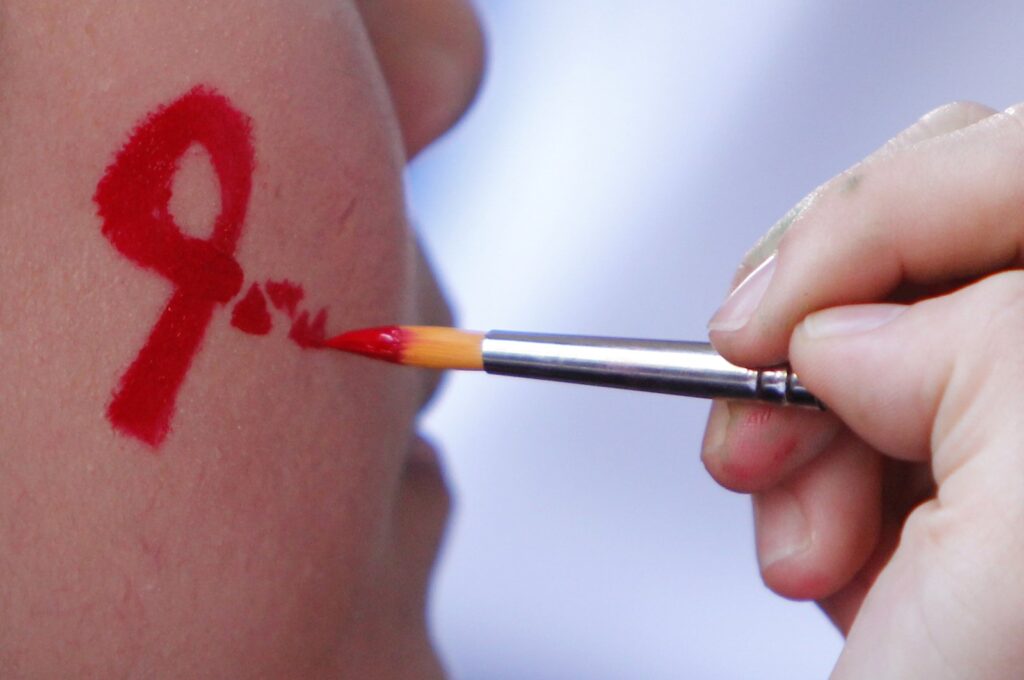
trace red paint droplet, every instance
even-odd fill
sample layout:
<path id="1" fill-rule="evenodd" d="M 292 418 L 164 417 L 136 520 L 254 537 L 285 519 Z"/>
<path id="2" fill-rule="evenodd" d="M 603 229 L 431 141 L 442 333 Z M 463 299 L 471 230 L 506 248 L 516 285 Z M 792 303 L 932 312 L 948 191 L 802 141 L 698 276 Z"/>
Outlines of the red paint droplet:
<path id="1" fill-rule="evenodd" d="M 293 319 L 295 318 L 298 305 L 304 297 L 304 289 L 299 285 L 287 280 L 277 281 L 268 280 L 266 283 L 267 294 L 275 308 L 285 312 Z"/>
<path id="2" fill-rule="evenodd" d="M 215 305 L 227 303 L 241 289 L 243 273 L 233 254 L 244 223 L 250 192 L 254 158 L 249 119 L 218 93 L 200 86 L 150 115 L 133 133 L 99 183 L 94 197 L 102 222 L 102 233 L 127 259 L 173 282 L 175 290 L 142 349 L 122 377 L 106 413 L 114 428 L 157 447 L 168 434 L 177 394 L 209 326 Z M 174 221 L 169 208 L 173 179 L 179 159 L 194 142 L 207 149 L 220 185 L 221 209 L 208 240 L 186 236 Z"/>
<path id="3" fill-rule="evenodd" d="M 309 313 L 304 310 L 293 324 L 289 334 L 290 338 L 302 348 L 321 348 L 325 346 L 327 309 L 321 309 L 310 324 L 309 319 Z"/>
<path id="4" fill-rule="evenodd" d="M 333 337 L 325 342 L 326 346 L 337 349 L 395 363 L 400 363 L 406 339 L 406 332 L 401 327 L 387 326 L 352 331 Z"/>
<path id="5" fill-rule="evenodd" d="M 258 284 L 253 284 L 244 298 L 234 306 L 231 324 L 244 332 L 254 335 L 265 335 L 269 333 L 272 327 L 272 321 L 267 308 L 266 300 Z"/>

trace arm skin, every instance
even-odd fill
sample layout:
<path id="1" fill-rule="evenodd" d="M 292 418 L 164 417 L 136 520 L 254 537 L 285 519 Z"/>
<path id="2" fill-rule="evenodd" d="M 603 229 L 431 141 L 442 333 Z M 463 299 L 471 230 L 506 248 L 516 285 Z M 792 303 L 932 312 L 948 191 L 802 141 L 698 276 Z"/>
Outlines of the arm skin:
<path id="1" fill-rule="evenodd" d="M 288 339 L 291 318 L 272 308 L 273 329 L 265 336 L 244 334 L 230 325 L 232 304 L 217 305 L 175 402 L 169 434 L 155 447 L 113 428 L 106 411 L 119 380 L 142 347 L 176 287 L 168 279 L 126 258 L 104 236 L 94 197 L 99 179 L 145 117 L 200 85 L 215 90 L 250 120 L 255 163 L 246 215 L 234 255 L 246 277 L 242 293 L 254 282 L 288 279 L 304 286 L 303 310 L 326 309 L 328 330 L 383 323 L 446 323 L 449 315 L 407 226 L 399 177 L 406 159 L 448 128 L 467 106 L 480 76 L 482 53 L 476 21 L 461 2 L 438 2 L 414 15 L 400 0 L 367 3 L 377 14 L 344 0 L 78 2 L 0 1 L 0 344 L 5 361 L 0 389 L 0 677 L 162 678 L 435 677 L 442 673 L 424 625 L 424 593 L 448 505 L 439 471 L 408 452 L 424 446 L 413 432 L 414 418 L 434 386 L 416 374 L 300 347 Z M 202 151 L 185 154 L 173 186 L 171 213 L 184 232 L 205 240 L 221 208 L 217 181 Z M 450 65 L 443 78 L 404 50 L 432 51 Z M 408 37 L 399 46 L 371 40 L 392 30 Z"/>

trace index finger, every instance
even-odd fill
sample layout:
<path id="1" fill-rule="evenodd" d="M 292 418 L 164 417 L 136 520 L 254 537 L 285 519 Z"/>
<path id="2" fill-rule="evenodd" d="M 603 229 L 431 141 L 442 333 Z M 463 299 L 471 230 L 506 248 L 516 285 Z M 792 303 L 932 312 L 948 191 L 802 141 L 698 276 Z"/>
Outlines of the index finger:
<path id="1" fill-rule="evenodd" d="M 882 300 L 904 283 L 929 285 L 972 278 L 1020 264 L 1024 219 L 1024 121 L 1021 107 L 1013 107 L 960 130 L 868 161 L 839 176 L 821 191 L 783 238 L 776 255 L 768 259 L 737 288 L 708 326 L 715 347 L 732 362 L 750 366 L 770 365 L 785 360 L 791 331 L 807 314 L 828 307 Z"/>

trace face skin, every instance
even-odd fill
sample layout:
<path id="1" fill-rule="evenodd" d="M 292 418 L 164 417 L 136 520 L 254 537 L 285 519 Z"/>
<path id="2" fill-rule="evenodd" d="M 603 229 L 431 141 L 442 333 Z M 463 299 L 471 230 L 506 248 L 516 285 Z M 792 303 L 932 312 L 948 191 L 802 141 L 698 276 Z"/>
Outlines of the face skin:
<path id="1" fill-rule="evenodd" d="M 231 309 L 254 284 L 286 279 L 303 286 L 302 311 L 326 310 L 326 332 L 379 324 L 447 324 L 450 317 L 406 222 L 400 179 L 403 163 L 453 124 L 475 93 L 482 65 L 481 37 L 472 13 L 461 1 L 237 0 L 217 2 L 0 1 L 0 344 L 6 360 L 0 388 L 0 677 L 427 678 L 442 675 L 424 624 L 424 596 L 448 506 L 442 480 L 429 448 L 414 433 L 416 414 L 435 387 L 431 375 L 296 345 L 288 339 L 292 318 L 271 307 L 272 329 L 265 336 L 246 334 L 231 325 Z M 244 275 L 241 291 L 227 304 L 217 304 L 175 400 L 167 435 L 155 447 L 114 427 L 107 415 L 111 398 L 179 286 L 127 257 L 105 236 L 94 198 L 100 179 L 145 118 L 200 85 L 214 90 L 250 121 L 254 166 L 244 220 L 233 255 Z M 205 149 L 194 145 L 181 159 L 168 209 L 183 234 L 206 240 L 221 209 L 221 189 Z"/>

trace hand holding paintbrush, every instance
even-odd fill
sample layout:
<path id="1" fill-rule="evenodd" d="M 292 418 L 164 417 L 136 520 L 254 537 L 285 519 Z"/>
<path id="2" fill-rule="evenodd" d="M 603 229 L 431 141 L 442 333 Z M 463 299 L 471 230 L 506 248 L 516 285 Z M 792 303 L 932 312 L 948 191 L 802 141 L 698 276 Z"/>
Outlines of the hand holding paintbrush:
<path id="1" fill-rule="evenodd" d="M 1019 638 L 1024 632 L 1024 588 L 1015 573 L 1023 561 L 1024 469 L 1018 412 L 1024 407 L 1024 364 L 1017 357 L 1024 332 L 1024 276 L 1006 267 L 1021 267 L 1020 114 L 1015 109 L 1002 115 L 980 106 L 959 104 L 939 109 L 895 139 L 871 159 L 828 184 L 803 203 L 752 254 L 742 270 L 745 277 L 708 326 L 717 352 L 702 344 L 494 333 L 483 335 L 445 329 L 383 328 L 342 334 L 329 345 L 409 365 L 470 369 L 731 400 L 715 404 L 704 444 L 703 461 L 723 485 L 754 494 L 759 560 L 765 583 L 787 598 L 816 599 L 849 638 L 833 678 L 1017 677 L 1023 660 Z M 743 403 L 734 399 L 816 404 L 804 384 L 829 404 L 830 412 Z M 905 305 L 888 302 L 908 286 L 933 293 Z M 749 370 L 740 367 L 776 366 L 789 359 L 803 381 L 787 369 Z M 968 276 L 974 283 L 939 297 Z"/>
<path id="2" fill-rule="evenodd" d="M 744 266 L 745 279 L 710 323 L 711 340 L 727 359 L 744 366 L 763 366 L 788 358 L 807 386 L 829 406 L 830 413 L 773 409 L 736 403 L 716 405 L 705 440 L 704 460 L 711 473 L 725 485 L 753 492 L 760 566 L 765 583 L 786 597 L 818 600 L 848 638 L 833 678 L 1016 677 L 1022 660 L 1018 635 L 1024 631 L 1024 588 L 1014 573 L 1024 554 L 1019 532 L 1024 486 L 1020 484 L 1022 439 L 1018 423 L 1024 371 L 1017 356 L 1024 333 L 1024 285 L 1019 271 L 1021 238 L 1020 112 L 998 113 L 978 105 L 954 105 L 935 111 L 863 163 L 829 183 L 803 204 L 784 237 L 773 233 Z M 906 305 L 888 304 L 909 288 L 927 293 Z M 974 283 L 937 297 L 966 280 Z"/>

